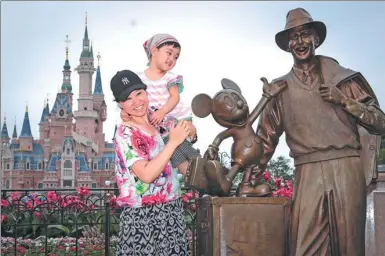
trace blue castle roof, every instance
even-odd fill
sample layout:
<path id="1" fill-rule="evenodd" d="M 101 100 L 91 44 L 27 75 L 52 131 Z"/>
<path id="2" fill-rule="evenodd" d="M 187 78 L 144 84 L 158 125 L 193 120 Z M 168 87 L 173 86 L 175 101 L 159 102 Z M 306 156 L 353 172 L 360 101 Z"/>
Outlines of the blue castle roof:
<path id="1" fill-rule="evenodd" d="M 97 68 L 95 84 L 94 90 L 93 94 L 96 95 L 102 95 L 103 93 L 101 77 L 100 67 L 98 66 Z"/>
<path id="2" fill-rule="evenodd" d="M 21 132 L 20 137 L 32 137 L 32 135 L 30 125 L 28 110 L 28 107 L 26 107 L 25 115 L 24 118 Z"/>

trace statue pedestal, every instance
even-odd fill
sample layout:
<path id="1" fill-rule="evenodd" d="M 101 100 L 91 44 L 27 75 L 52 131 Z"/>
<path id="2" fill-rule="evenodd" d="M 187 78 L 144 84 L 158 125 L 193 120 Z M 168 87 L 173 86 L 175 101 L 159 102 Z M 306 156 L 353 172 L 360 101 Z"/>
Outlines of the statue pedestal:
<path id="1" fill-rule="evenodd" d="M 250 198 L 232 197 L 216 197 L 206 196 L 197 200 L 198 205 L 196 222 L 197 234 L 197 255 L 202 256 L 229 256 L 233 255 L 254 256 L 260 255 L 267 256 L 283 256 L 287 255 L 288 249 L 288 232 L 291 202 L 290 198 L 257 197 Z"/>

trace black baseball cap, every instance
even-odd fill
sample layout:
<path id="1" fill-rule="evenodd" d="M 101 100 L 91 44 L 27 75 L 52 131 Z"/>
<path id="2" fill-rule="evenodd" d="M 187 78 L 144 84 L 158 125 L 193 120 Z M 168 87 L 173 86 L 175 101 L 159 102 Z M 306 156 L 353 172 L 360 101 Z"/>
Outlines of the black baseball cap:
<path id="1" fill-rule="evenodd" d="M 132 91 L 142 89 L 147 89 L 147 87 L 142 81 L 137 74 L 129 70 L 121 70 L 123 71 L 118 71 L 115 76 L 111 79 L 110 86 L 116 101 L 120 102 L 121 101 L 125 101 Z"/>

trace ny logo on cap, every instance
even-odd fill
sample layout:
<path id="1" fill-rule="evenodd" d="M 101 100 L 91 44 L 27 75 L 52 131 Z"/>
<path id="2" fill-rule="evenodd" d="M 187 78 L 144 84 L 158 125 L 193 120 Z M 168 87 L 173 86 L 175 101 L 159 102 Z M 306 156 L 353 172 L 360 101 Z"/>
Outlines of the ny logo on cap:
<path id="1" fill-rule="evenodd" d="M 128 81 L 127 77 L 125 77 L 121 79 L 122 83 L 125 85 L 129 84 L 129 79 Z"/>

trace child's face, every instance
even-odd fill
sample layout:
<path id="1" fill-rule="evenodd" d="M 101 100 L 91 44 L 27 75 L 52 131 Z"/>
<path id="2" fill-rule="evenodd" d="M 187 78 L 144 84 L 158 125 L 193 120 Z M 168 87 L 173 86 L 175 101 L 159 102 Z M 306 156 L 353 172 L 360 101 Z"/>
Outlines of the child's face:
<path id="1" fill-rule="evenodd" d="M 147 113 L 148 105 L 148 99 L 146 91 L 142 89 L 138 90 L 136 90 L 132 92 L 131 92 L 126 101 L 120 103 L 120 105 L 123 111 L 132 116 L 136 116 L 139 117 L 144 115 Z"/>
<path id="2" fill-rule="evenodd" d="M 161 49 L 153 48 L 152 53 L 152 61 L 157 67 L 158 68 L 163 71 L 170 71 L 176 64 L 178 58 L 180 54 L 180 48 L 177 48 L 171 45 L 167 46 L 167 45 L 160 48 Z"/>

